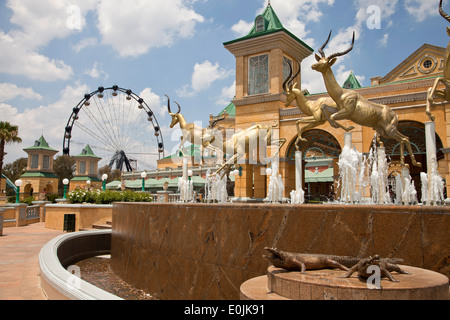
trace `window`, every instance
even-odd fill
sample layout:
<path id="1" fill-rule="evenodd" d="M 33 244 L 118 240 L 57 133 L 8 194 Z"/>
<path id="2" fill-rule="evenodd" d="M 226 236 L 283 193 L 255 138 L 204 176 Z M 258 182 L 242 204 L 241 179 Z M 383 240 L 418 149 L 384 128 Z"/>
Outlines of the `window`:
<path id="1" fill-rule="evenodd" d="M 85 174 L 86 172 L 86 162 L 84 161 L 80 161 L 79 164 L 80 164 L 79 171 L 80 174 Z"/>
<path id="2" fill-rule="evenodd" d="M 429 59 L 425 60 L 423 63 L 423 67 L 426 69 L 428 69 L 432 67 L 433 66 L 433 62 Z"/>
<path id="3" fill-rule="evenodd" d="M 44 155 L 43 160 L 43 169 L 50 169 L 50 156 L 46 155 Z"/>
<path id="4" fill-rule="evenodd" d="M 265 20 L 263 16 L 260 16 L 256 18 L 255 27 L 255 31 L 258 32 L 256 33 L 265 31 Z"/>
<path id="5" fill-rule="evenodd" d="M 91 175 L 95 174 L 95 164 L 94 162 L 90 162 L 89 170 L 89 174 Z"/>
<path id="6" fill-rule="evenodd" d="M 32 155 L 31 162 L 31 169 L 36 169 L 38 168 L 39 160 L 39 156 L 37 155 Z"/>
<path id="7" fill-rule="evenodd" d="M 269 91 L 269 54 L 249 58 L 249 66 L 248 95 L 254 95 L 268 93 Z"/>

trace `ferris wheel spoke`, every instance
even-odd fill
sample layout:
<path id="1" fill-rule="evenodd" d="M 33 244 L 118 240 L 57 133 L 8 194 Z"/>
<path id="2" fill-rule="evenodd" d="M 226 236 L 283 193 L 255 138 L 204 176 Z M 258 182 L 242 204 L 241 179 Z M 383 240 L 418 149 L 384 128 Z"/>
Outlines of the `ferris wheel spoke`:
<path id="1" fill-rule="evenodd" d="M 111 148 L 115 148 L 115 146 L 108 141 L 104 139 L 82 124 L 78 122 L 75 122 L 75 125 L 88 135 L 106 146 L 108 146 Z"/>
<path id="2" fill-rule="evenodd" d="M 111 114 L 110 112 L 106 112 L 102 102 L 101 103 L 100 99 L 95 99 L 95 103 L 99 116 L 101 120 L 96 120 L 103 125 L 100 127 L 105 130 L 107 136 L 113 141 L 116 146 L 116 148 L 120 148 L 117 144 L 117 140 L 116 131 L 118 131 L 114 129 L 112 125 L 112 120 L 110 116 Z"/>
<path id="3" fill-rule="evenodd" d="M 110 130 L 104 120 L 99 119 L 92 110 L 88 108 L 83 108 L 84 112 L 87 114 L 88 118 L 92 123 L 99 133 L 103 136 L 104 140 L 108 141 L 108 144 L 113 145 L 116 149 L 117 147 L 116 143 L 115 143 L 111 133 L 114 130 Z"/>

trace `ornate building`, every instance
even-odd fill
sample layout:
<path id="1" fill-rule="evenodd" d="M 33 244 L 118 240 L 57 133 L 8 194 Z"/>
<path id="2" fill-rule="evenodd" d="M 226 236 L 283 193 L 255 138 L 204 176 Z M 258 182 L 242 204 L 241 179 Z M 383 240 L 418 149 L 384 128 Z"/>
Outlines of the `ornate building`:
<path id="1" fill-rule="evenodd" d="M 76 161 L 76 170 L 74 176 L 70 181 L 69 191 L 72 191 L 78 188 L 89 188 L 100 189 L 102 185 L 102 181 L 98 177 L 98 163 L 101 159 L 100 157 L 96 156 L 88 144 L 82 151 L 82 153 L 74 157 Z"/>
<path id="2" fill-rule="evenodd" d="M 20 178 L 23 182 L 22 192 L 24 197 L 33 196 L 38 199 L 45 199 L 45 195 L 59 192 L 58 191 L 58 177 L 53 172 L 53 165 L 54 155 L 58 153 L 58 151 L 50 147 L 44 137 L 42 136 L 37 140 L 36 140 L 34 145 L 23 150 L 28 154 L 28 162 L 26 171 Z"/>
<path id="3" fill-rule="evenodd" d="M 270 4 L 263 13 L 256 18 L 253 28 L 247 36 L 223 44 L 236 58 L 236 94 L 232 104 L 224 112 L 234 115 L 234 126 L 236 130 L 245 129 L 255 123 L 271 124 L 276 120 L 279 124 L 279 136 L 288 139 L 280 153 L 280 172 L 283 178 L 285 196 L 289 197 L 289 192 L 295 189 L 295 166 L 294 162 L 295 142 L 297 137 L 296 122 L 306 116 L 296 107 L 295 102 L 289 107 L 285 107 L 286 95 L 283 91 L 282 84 L 289 74 L 288 62 L 301 61 L 313 53 L 313 49 L 284 28 Z M 398 114 L 400 122 L 398 127 L 399 131 L 410 138 L 416 159 L 422 163 L 422 168 L 413 167 L 410 163 L 411 175 L 420 194 L 420 172 L 427 172 L 426 164 L 424 123 L 429 120 L 425 113 L 427 90 L 433 86 L 435 79 L 443 73 L 445 49 L 425 43 L 384 77 L 375 77 L 371 79 L 371 86 L 363 88 L 352 73 L 342 87 L 357 90 L 360 94 L 371 101 L 389 106 Z M 328 193 L 338 175 L 337 161 L 344 144 L 344 131 L 332 127 L 328 123 L 305 132 L 304 137 L 309 142 L 299 144 L 303 153 L 306 171 L 304 176 L 307 190 L 310 195 Z M 265 174 L 266 164 L 260 163 L 252 163 L 248 159 L 239 164 L 241 173 L 235 183 L 235 197 L 265 199 L 267 192 L 268 179 Z M 446 188 L 450 186 L 449 172 L 450 156 L 447 115 L 450 110 L 450 104 L 440 103 L 434 108 L 433 113 L 436 117 L 436 136 L 439 165 L 439 172 L 446 181 Z M 359 152 L 370 153 L 375 132 L 370 128 L 357 125 L 348 121 L 340 121 L 345 126 L 352 125 L 356 128 L 352 132 L 353 144 Z M 394 176 L 398 170 L 398 162 L 400 158 L 399 145 L 393 140 L 384 141 L 390 161 L 390 176 Z M 307 95 L 307 99 L 312 101 L 325 97 L 329 97 L 328 93 Z M 301 71 L 295 81 L 301 89 Z M 211 121 L 221 117 L 211 117 Z"/>

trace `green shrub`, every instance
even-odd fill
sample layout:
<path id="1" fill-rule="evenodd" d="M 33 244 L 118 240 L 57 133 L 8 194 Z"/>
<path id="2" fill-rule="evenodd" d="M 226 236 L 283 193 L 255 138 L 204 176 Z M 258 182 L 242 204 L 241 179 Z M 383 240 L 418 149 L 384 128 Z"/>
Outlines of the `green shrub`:
<path id="1" fill-rule="evenodd" d="M 32 202 L 34 201 L 34 197 L 30 196 L 30 197 L 25 198 L 21 200 L 20 199 L 20 203 L 24 203 L 28 205 L 28 206 L 32 206 Z"/>
<path id="2" fill-rule="evenodd" d="M 48 194 L 46 195 L 47 201 L 51 201 L 52 203 L 56 203 L 56 199 L 59 199 L 60 198 L 59 194 Z"/>
<path id="3" fill-rule="evenodd" d="M 103 191 L 97 190 L 92 191 L 88 191 L 80 189 L 75 190 L 67 194 L 67 198 L 71 204 L 80 203 L 103 204 L 110 204 L 114 202 L 152 202 L 153 200 L 152 195 L 145 193 L 137 193 L 129 190 L 123 191 L 107 190 Z"/>

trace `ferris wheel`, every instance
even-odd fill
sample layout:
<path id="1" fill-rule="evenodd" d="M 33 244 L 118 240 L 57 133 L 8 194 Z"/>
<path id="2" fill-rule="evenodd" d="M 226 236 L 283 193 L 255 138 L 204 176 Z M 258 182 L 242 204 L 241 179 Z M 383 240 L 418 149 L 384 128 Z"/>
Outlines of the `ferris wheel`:
<path id="1" fill-rule="evenodd" d="M 155 169 L 157 160 L 164 156 L 164 145 L 160 127 L 154 113 L 143 99 L 129 89 L 125 89 L 115 86 L 108 88 L 100 87 L 95 91 L 86 95 L 73 110 L 65 128 L 63 150 L 63 155 L 80 155 L 88 144 L 95 155 L 102 158 L 99 163 L 99 168 L 107 165 L 112 169 L 130 172 L 134 170 L 150 170 Z"/>

